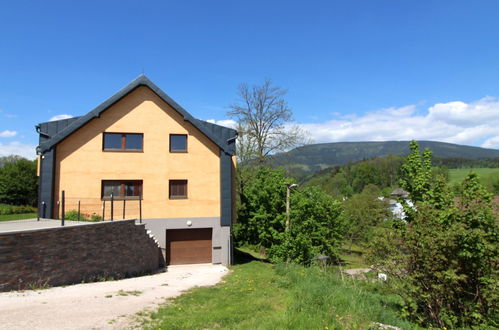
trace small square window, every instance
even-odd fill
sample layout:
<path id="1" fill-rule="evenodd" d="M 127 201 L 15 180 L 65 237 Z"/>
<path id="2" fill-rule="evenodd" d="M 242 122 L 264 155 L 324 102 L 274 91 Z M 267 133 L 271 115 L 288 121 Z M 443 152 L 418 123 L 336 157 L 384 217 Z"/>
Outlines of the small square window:
<path id="1" fill-rule="evenodd" d="M 169 198 L 172 199 L 186 199 L 187 197 L 187 180 L 170 180 L 169 183 Z"/>
<path id="2" fill-rule="evenodd" d="M 170 152 L 187 152 L 187 135 L 183 134 L 170 134 Z"/>

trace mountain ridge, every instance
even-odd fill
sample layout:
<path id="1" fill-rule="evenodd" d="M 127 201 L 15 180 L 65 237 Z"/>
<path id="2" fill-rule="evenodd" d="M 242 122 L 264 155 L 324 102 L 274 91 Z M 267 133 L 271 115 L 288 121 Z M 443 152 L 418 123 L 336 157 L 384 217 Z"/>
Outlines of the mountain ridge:
<path id="1" fill-rule="evenodd" d="M 405 156 L 410 153 L 409 145 L 410 141 L 365 141 L 361 142 L 339 142 L 312 144 L 295 148 L 287 152 L 273 155 L 270 159 L 272 166 L 283 166 L 294 171 L 306 173 L 313 173 L 328 167 L 341 166 L 351 162 L 362 161 L 360 160 L 389 155 Z M 434 157 L 443 158 L 462 158 L 471 159 L 494 158 L 499 157 L 499 150 L 436 141 L 420 140 L 418 142 L 422 151 L 426 148 L 432 150 Z"/>

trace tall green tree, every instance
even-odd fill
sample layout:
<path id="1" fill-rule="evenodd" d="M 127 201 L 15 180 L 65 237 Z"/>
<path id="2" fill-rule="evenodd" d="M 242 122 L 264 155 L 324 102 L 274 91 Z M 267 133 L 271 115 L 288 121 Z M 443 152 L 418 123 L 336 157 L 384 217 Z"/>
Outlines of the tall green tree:
<path id="1" fill-rule="evenodd" d="M 410 193 L 411 201 L 416 202 L 421 201 L 425 199 L 426 195 L 431 189 L 432 177 L 432 172 L 431 161 L 432 153 L 430 149 L 425 149 L 421 155 L 419 145 L 416 141 L 410 141 L 410 148 L 411 152 L 407 157 L 406 162 L 401 166 L 402 177 L 399 181 L 399 185 L 404 189 Z"/>
<path id="2" fill-rule="evenodd" d="M 240 201 L 238 209 L 238 222 L 234 227 L 234 231 L 236 239 L 240 244 L 244 243 L 261 246 L 268 249 L 275 241 L 279 233 L 284 231 L 284 223 L 286 188 L 286 183 L 292 182 L 291 179 L 285 177 L 283 170 L 274 170 L 264 167 L 251 168 L 244 168 L 247 180 L 240 183 Z"/>
<path id="3" fill-rule="evenodd" d="M 340 202 L 334 200 L 331 196 L 317 188 L 310 188 L 292 191 L 290 201 L 291 206 L 290 217 L 290 230 L 286 231 L 286 184 L 294 183 L 292 179 L 285 177 L 283 170 L 276 170 L 264 167 L 260 167 L 251 174 L 251 179 L 245 183 L 240 196 L 241 200 L 238 212 L 238 223 L 234 225 L 234 232 L 237 243 L 255 245 L 266 251 L 272 261 L 291 261 L 301 263 L 307 263 L 312 258 L 322 254 L 333 256 L 337 255 L 342 236 L 346 230 L 346 225 L 342 215 Z"/>
<path id="4" fill-rule="evenodd" d="M 15 205 L 30 205 L 35 206 L 37 201 L 38 181 L 36 173 L 36 161 L 30 161 L 26 159 L 13 159 L 15 160 L 5 162 L 3 166 L 0 169 L 0 202 Z"/>

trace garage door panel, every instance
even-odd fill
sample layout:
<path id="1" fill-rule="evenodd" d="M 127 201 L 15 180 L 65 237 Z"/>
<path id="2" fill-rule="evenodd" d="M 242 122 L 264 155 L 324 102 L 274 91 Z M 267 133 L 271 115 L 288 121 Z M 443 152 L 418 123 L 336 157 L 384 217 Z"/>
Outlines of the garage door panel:
<path id="1" fill-rule="evenodd" d="M 189 248 L 193 249 L 198 248 L 204 248 L 207 246 L 211 246 L 211 240 L 198 240 L 194 241 L 173 241 L 170 243 L 172 247 L 177 248 Z"/>
<path id="2" fill-rule="evenodd" d="M 167 264 L 181 264 L 204 263 L 212 263 L 212 228 L 204 228 L 202 229 L 187 229 L 167 230 L 166 234 L 167 250 Z"/>

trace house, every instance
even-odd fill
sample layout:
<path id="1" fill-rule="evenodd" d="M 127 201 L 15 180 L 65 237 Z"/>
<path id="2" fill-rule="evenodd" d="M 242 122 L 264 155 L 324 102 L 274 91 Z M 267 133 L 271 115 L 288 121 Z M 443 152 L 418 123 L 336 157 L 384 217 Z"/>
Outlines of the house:
<path id="1" fill-rule="evenodd" d="M 389 209 L 394 217 L 401 220 L 405 220 L 406 214 L 402 205 L 401 200 L 405 200 L 406 203 L 409 207 L 414 208 L 414 204 L 409 198 L 409 193 L 401 188 L 397 188 L 392 191 L 390 195 L 393 198 L 378 197 L 378 200 L 387 202 Z"/>
<path id="2" fill-rule="evenodd" d="M 141 75 L 92 111 L 83 116 L 40 124 L 36 126 L 39 137 L 39 211 L 41 217 L 58 218 L 62 211 L 59 204 L 64 190 L 66 198 L 66 211 L 76 208 L 76 199 L 83 212 L 108 215 L 111 198 L 115 209 L 115 214 L 120 214 L 123 207 L 123 217 L 138 217 L 139 207 L 141 218 L 166 252 L 167 264 L 214 263 L 231 264 L 231 226 L 235 217 L 234 201 L 235 149 L 237 131 L 194 118 L 145 76 Z"/>
<path id="3" fill-rule="evenodd" d="M 395 198 L 401 198 L 405 199 L 409 197 L 409 193 L 408 192 L 401 188 L 397 188 L 392 191 L 391 196 Z"/>

